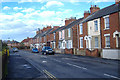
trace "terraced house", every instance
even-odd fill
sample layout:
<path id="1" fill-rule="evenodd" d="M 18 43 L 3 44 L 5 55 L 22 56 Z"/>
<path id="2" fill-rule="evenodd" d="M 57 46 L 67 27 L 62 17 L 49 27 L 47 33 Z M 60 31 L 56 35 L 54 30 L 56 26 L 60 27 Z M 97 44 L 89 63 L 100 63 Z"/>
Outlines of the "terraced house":
<path id="1" fill-rule="evenodd" d="M 37 35 L 33 38 L 35 38 L 35 42 L 39 44 L 41 46 L 40 48 L 45 45 L 52 47 L 55 50 L 63 50 L 59 52 L 61 52 L 75 54 L 87 56 L 91 56 L 107 58 L 112 58 L 117 59 L 119 58 L 118 55 L 120 47 L 120 1 L 118 0 L 116 0 L 115 4 L 113 4 L 109 6 L 102 9 L 101 9 L 96 5 L 91 5 L 90 9 L 89 10 L 84 12 L 84 16 L 81 18 L 77 19 L 74 17 L 69 18 L 65 20 L 65 25 L 60 27 L 58 26 L 54 26 L 53 28 L 50 26 L 39 31 L 37 31 Z"/>

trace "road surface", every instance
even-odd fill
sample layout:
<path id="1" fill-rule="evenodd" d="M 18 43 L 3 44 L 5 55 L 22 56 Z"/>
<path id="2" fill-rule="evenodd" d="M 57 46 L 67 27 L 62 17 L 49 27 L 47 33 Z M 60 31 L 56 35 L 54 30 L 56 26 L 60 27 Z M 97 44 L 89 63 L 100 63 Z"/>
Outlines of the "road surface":
<path id="1" fill-rule="evenodd" d="M 25 60 L 24 61 L 23 60 L 24 64 L 21 64 L 25 66 L 27 62 L 28 69 L 30 65 L 31 66 L 35 68 L 29 68 L 31 69 L 29 70 L 33 72 L 30 72 L 27 70 L 23 72 L 26 73 L 31 73 L 35 75 L 32 77 L 39 78 L 54 78 L 56 80 L 67 78 L 82 79 L 89 79 L 93 80 L 93 78 L 96 79 L 102 79 L 104 80 L 109 79 L 113 80 L 114 79 L 120 79 L 120 70 L 119 72 L 120 61 L 116 60 L 112 60 L 97 58 L 82 56 L 77 56 L 68 54 L 64 54 L 46 55 L 41 55 L 41 53 L 31 53 L 31 51 L 25 51 L 21 50 L 18 52 L 14 53 L 10 53 L 10 57 L 12 58 L 12 56 L 16 56 L 16 55 L 20 57 Z M 32 74 L 28 75 L 26 76 L 28 77 Z M 16 63 L 20 63 L 19 61 Z M 25 77 L 24 75 L 23 78 Z M 16 60 L 18 60 L 17 58 Z M 10 78 L 10 75 L 9 76 Z"/>

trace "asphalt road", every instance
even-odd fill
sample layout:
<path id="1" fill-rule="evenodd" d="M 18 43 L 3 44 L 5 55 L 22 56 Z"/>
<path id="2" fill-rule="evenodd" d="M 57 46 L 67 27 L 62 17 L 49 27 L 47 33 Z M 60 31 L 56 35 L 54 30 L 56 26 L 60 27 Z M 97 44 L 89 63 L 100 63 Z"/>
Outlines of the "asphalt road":
<path id="1" fill-rule="evenodd" d="M 60 79 L 60 78 L 64 79 L 66 78 L 71 79 L 69 78 L 80 79 L 92 79 L 90 80 L 97 79 L 102 79 L 104 80 L 109 79 L 113 80 L 114 79 L 120 79 L 120 73 L 119 69 L 120 65 L 120 61 L 116 60 L 112 60 L 97 58 L 82 56 L 78 56 L 66 54 L 62 54 L 48 55 L 41 55 L 41 53 L 32 53 L 29 51 L 21 51 L 15 53 L 11 53 L 10 56 L 18 55 L 26 61 L 35 68 L 35 69 L 31 69 L 32 73 L 33 74 L 38 75 L 33 77 L 40 77 L 38 78 L 42 77 L 37 74 L 41 74 L 43 78 L 55 78 L 54 80 Z M 29 73 L 31 72 L 26 72 L 26 74 Z M 36 71 L 34 70 L 36 69 Z"/>

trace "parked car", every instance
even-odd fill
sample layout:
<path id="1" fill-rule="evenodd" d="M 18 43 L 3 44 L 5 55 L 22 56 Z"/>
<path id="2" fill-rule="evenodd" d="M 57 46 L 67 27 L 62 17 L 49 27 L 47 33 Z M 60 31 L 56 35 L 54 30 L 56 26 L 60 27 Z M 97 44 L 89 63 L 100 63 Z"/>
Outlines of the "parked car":
<path id="1" fill-rule="evenodd" d="M 53 49 L 48 46 L 44 46 L 42 49 L 42 53 L 43 55 L 46 54 L 46 55 L 49 54 L 53 54 L 54 56 L 54 52 Z"/>
<path id="2" fill-rule="evenodd" d="M 18 48 L 15 47 L 11 50 L 13 50 L 13 52 L 18 52 Z"/>
<path id="3" fill-rule="evenodd" d="M 37 48 L 33 48 L 32 51 L 34 53 L 39 53 L 38 49 Z"/>

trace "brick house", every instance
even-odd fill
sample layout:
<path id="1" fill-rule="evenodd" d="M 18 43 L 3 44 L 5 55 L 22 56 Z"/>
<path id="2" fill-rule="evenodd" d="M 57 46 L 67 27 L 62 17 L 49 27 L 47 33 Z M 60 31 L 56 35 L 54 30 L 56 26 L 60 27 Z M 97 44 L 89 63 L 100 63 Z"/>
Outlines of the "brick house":
<path id="1" fill-rule="evenodd" d="M 55 49 L 56 45 L 55 47 L 55 36 L 56 38 L 55 33 L 51 33 L 60 27 L 58 26 L 54 26 L 52 30 L 46 35 L 47 37 L 47 43 L 50 43 L 50 47 L 54 49 Z"/>
<path id="2" fill-rule="evenodd" d="M 63 27 L 58 27 L 58 28 L 51 32 L 49 33 L 54 35 L 52 37 L 52 38 L 51 42 L 52 40 L 52 48 L 54 49 L 58 49 L 59 47 L 59 32 L 58 31 Z"/>
<path id="3" fill-rule="evenodd" d="M 66 26 L 61 26 L 61 27 L 58 32 L 59 32 L 59 49 L 65 49 L 65 30 L 61 30 Z"/>
<path id="4" fill-rule="evenodd" d="M 29 40 L 33 39 L 28 37 L 26 38 L 28 39 L 24 39 L 24 40 L 20 42 L 23 43 L 25 46 L 30 47 Z"/>
<path id="5" fill-rule="evenodd" d="M 13 40 L 12 41 L 8 40 L 7 43 L 8 47 L 10 48 L 15 47 L 19 47 L 20 45 L 21 44 L 17 41 Z"/>
<path id="6" fill-rule="evenodd" d="M 52 30 L 51 26 L 47 26 L 45 29 L 45 26 L 42 30 L 36 31 L 36 34 L 33 39 L 33 43 L 34 47 L 39 48 L 37 49 L 41 50 L 43 46 L 47 44 L 47 39 L 49 39 L 45 36 L 50 32 L 48 31 Z"/>

